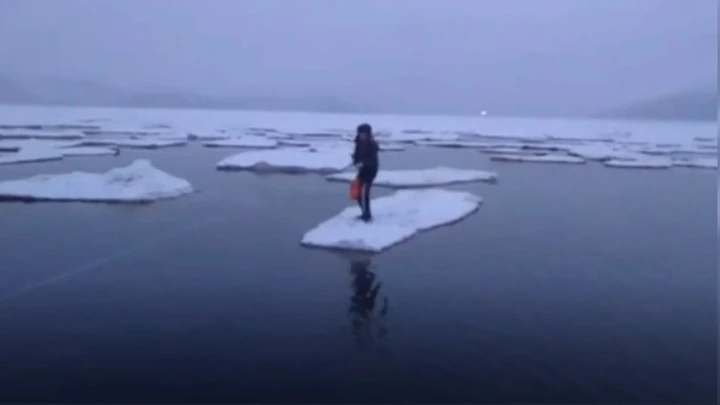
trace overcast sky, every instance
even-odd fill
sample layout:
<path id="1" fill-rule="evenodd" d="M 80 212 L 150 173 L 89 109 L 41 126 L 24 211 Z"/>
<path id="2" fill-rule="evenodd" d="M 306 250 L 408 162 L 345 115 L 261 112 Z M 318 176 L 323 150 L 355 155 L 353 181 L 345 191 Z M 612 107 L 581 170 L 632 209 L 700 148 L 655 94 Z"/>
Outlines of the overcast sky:
<path id="1" fill-rule="evenodd" d="M 544 106 L 547 110 L 592 111 L 685 88 L 717 86 L 717 0 L 0 0 L 0 73 L 12 77 L 38 78 L 48 76 L 91 80 L 138 89 L 173 87 L 213 94 L 335 95 L 378 105 L 467 110 L 514 106 Z"/>

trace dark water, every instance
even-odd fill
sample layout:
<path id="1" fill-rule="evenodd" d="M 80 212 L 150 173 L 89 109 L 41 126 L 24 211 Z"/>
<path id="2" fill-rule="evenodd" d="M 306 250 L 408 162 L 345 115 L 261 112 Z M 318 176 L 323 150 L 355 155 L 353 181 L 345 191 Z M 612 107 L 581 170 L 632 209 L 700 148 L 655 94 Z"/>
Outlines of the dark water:
<path id="1" fill-rule="evenodd" d="M 610 170 L 594 164 L 582 167 L 488 163 L 474 151 L 418 150 L 385 155 L 385 167 L 426 167 L 440 163 L 461 167 L 484 167 L 499 171 L 501 183 L 458 186 L 484 196 L 487 201 L 477 214 L 458 224 L 428 232 L 371 259 L 300 248 L 298 241 L 304 232 L 347 205 L 347 187 L 315 176 L 266 176 L 214 172 L 213 163 L 233 151 L 189 148 L 127 153 L 118 158 L 79 158 L 62 162 L 0 168 L 2 179 L 71 169 L 102 170 L 149 155 L 158 167 L 190 180 L 201 190 L 193 196 L 146 206 L 113 206 L 68 204 L 0 205 L 0 297 L 0 402 L 248 402 L 585 403 L 712 403 L 717 393 L 717 275 L 716 172 Z"/>

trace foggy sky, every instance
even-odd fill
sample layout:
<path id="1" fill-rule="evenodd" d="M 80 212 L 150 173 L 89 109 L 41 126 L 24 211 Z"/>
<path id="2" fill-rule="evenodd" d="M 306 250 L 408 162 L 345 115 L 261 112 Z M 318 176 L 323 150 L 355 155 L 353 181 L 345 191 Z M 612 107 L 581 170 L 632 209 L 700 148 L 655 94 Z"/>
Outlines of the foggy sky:
<path id="1" fill-rule="evenodd" d="M 455 109 L 468 111 L 510 106 L 539 106 L 549 111 L 589 112 L 686 88 L 717 86 L 717 0 L 27 0 L 0 0 L 0 73 L 15 78 L 57 77 L 90 80 L 137 89 L 181 88 L 209 94 L 292 95 L 318 94 L 338 96 L 377 106 Z"/>

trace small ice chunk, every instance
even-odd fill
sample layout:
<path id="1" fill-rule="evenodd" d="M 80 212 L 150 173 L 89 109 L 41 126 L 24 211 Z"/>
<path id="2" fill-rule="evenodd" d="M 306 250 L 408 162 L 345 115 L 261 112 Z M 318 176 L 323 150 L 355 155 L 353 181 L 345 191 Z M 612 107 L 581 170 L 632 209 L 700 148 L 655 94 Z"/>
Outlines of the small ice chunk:
<path id="1" fill-rule="evenodd" d="M 406 149 L 405 148 L 402 144 L 396 143 L 382 142 L 378 142 L 379 150 L 385 152 L 399 151 L 403 151 Z"/>
<path id="2" fill-rule="evenodd" d="M 280 140 L 288 140 L 292 139 L 291 135 L 284 133 L 276 132 L 272 132 L 270 133 L 266 133 L 264 136 L 269 139 Z"/>
<path id="3" fill-rule="evenodd" d="M 479 148 L 483 149 L 492 147 L 493 144 L 486 142 L 475 141 L 461 140 L 419 140 L 414 142 L 417 146 L 424 146 L 442 148 Z"/>
<path id="4" fill-rule="evenodd" d="M 492 155 L 489 160 L 503 162 L 517 162 L 540 163 L 576 164 L 583 164 L 587 162 L 584 159 L 576 157 L 557 155 L 543 155 L 539 156 L 521 155 L 511 155 Z"/>
<path id="5" fill-rule="evenodd" d="M 91 130 L 87 130 L 83 132 L 88 135 L 101 136 L 171 136 L 175 133 L 168 131 L 160 131 L 144 128 L 132 129 L 134 128 L 118 128 L 120 129 L 102 128 L 104 129 Z"/>
<path id="6" fill-rule="evenodd" d="M 51 161 L 62 160 L 64 155 L 56 149 L 48 149 L 42 148 L 34 149 L 21 149 L 18 153 L 0 154 L 0 165 L 22 164 L 27 163 L 31 163 Z"/>
<path id="7" fill-rule="evenodd" d="M 312 143 L 313 142 L 305 140 L 287 139 L 280 139 L 279 138 L 278 143 L 283 146 L 300 147 L 309 147 Z"/>
<path id="8" fill-rule="evenodd" d="M 149 202 L 161 199 L 178 197 L 193 192 L 191 184 L 185 180 L 171 175 L 156 168 L 147 160 L 140 159 L 125 167 L 112 169 L 104 173 L 71 172 L 62 174 L 38 175 L 24 179 L 0 182 L 0 200 L 41 201 L 76 201 L 99 202 Z"/>
<path id="9" fill-rule="evenodd" d="M 380 170 L 373 184 L 377 186 L 393 188 L 420 188 L 474 182 L 493 182 L 497 181 L 498 173 L 472 169 L 460 169 L 445 167 L 436 167 L 432 168 L 411 170 Z M 356 177 L 356 173 L 352 172 L 344 172 L 328 175 L 327 180 L 334 181 L 351 182 Z"/>
<path id="10" fill-rule="evenodd" d="M 718 169 L 718 158 L 689 158 L 687 159 L 673 159 L 673 166 L 680 167 L 694 168 L 709 169 Z"/>
<path id="11" fill-rule="evenodd" d="M 140 139 L 124 138 L 120 138 L 118 139 L 100 139 L 90 140 L 83 142 L 83 146 L 117 146 L 123 148 L 154 149 L 169 147 L 182 146 L 187 145 L 187 140 L 177 139 L 162 139 L 144 138 Z"/>
<path id="12" fill-rule="evenodd" d="M 419 133 L 406 133 L 394 134 L 385 138 L 386 141 L 406 143 L 415 143 L 425 141 L 456 141 L 460 139 L 459 135 L 452 133 L 443 133 L 421 132 Z"/>
<path id="13" fill-rule="evenodd" d="M 197 131 L 193 131 L 188 134 L 187 139 L 195 141 L 197 140 L 202 141 L 212 141 L 226 139 L 230 137 L 226 132 L 222 131 L 215 131 L 205 132 Z"/>
<path id="14" fill-rule="evenodd" d="M 113 156 L 119 154 L 119 150 L 115 148 L 105 147 L 72 147 L 68 148 L 60 148 L 56 150 L 61 153 L 66 157 L 91 156 Z"/>
<path id="15" fill-rule="evenodd" d="M 242 137 L 213 141 L 203 143 L 203 145 L 207 147 L 226 148 L 244 148 L 267 149 L 272 149 L 278 147 L 278 142 L 274 140 L 258 136 L 244 136 Z"/>
<path id="16" fill-rule="evenodd" d="M 75 130 L 55 130 L 51 131 L 47 130 L 37 130 L 15 129 L 4 129 L 0 131 L 0 138 L 13 139 L 27 139 L 31 138 L 38 139 L 54 139 L 58 140 L 65 139 L 81 139 L 85 137 L 85 133 Z"/>
<path id="17" fill-rule="evenodd" d="M 648 157 L 635 160 L 621 160 L 613 159 L 602 162 L 605 166 L 615 168 L 628 168 L 651 169 L 670 169 L 673 165 L 673 160 L 665 158 Z"/>
<path id="18" fill-rule="evenodd" d="M 0 142 L 0 151 L 5 152 L 15 152 L 24 149 L 53 149 L 58 148 L 73 147 L 81 145 L 83 141 L 47 140 L 25 139 L 24 140 L 16 139 L 2 139 Z"/>
<path id="19" fill-rule="evenodd" d="M 323 148 L 315 150 L 308 148 L 283 148 L 279 149 L 260 150 L 244 152 L 230 156 L 220 161 L 217 165 L 218 170 L 249 170 L 269 172 L 304 173 L 308 172 L 325 173 L 332 173 L 344 170 L 352 162 L 346 148 Z"/>
<path id="20" fill-rule="evenodd" d="M 482 149 L 478 151 L 484 154 L 503 155 L 507 154 L 511 155 L 538 156 L 547 155 L 548 152 L 544 151 L 536 150 L 532 150 L 517 148 L 502 147 L 498 148 Z"/>
<path id="21" fill-rule="evenodd" d="M 600 161 L 611 160 L 638 160 L 638 154 L 627 150 L 602 144 L 587 144 L 585 145 L 571 146 L 567 152 L 569 155 L 579 157 L 588 160 Z"/>
<path id="22" fill-rule="evenodd" d="M 482 202 L 482 198 L 466 192 L 437 189 L 426 189 L 424 190 L 400 190 L 391 195 L 372 199 L 373 222 L 366 223 L 356 219 L 360 209 L 356 206 L 348 207 L 336 216 L 320 224 L 306 233 L 303 237 L 301 243 L 307 246 L 335 249 L 379 252 L 408 239 L 419 232 L 459 221 L 477 211 Z"/>

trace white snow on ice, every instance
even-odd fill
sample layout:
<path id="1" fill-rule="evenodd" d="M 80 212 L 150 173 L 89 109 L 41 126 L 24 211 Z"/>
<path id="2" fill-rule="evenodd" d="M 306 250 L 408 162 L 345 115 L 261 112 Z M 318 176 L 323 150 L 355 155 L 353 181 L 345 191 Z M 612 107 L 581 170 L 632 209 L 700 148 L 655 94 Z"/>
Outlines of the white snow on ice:
<path id="1" fill-rule="evenodd" d="M 170 147 L 182 146 L 186 145 L 188 141 L 183 139 L 154 139 L 152 137 L 139 139 L 127 138 L 102 139 L 86 140 L 82 145 L 89 146 L 115 146 L 123 148 L 152 149 L 156 149 Z"/>
<path id="2" fill-rule="evenodd" d="M 9 200 L 40 201 L 78 201 L 101 202 L 150 202 L 155 200 L 178 197 L 192 192 L 193 188 L 190 183 L 183 179 L 171 175 L 156 168 L 148 160 L 140 159 L 125 167 L 112 169 L 105 173 L 72 172 L 61 174 L 50 174 L 38 175 L 24 179 L 0 182 L 0 199 Z"/>
<path id="3" fill-rule="evenodd" d="M 105 147 L 71 147 L 67 148 L 59 148 L 55 150 L 60 153 L 66 157 L 89 156 L 113 156 L 118 154 L 119 150 L 115 148 Z"/>
<path id="4" fill-rule="evenodd" d="M 648 157 L 647 158 L 635 160 L 617 160 L 613 159 L 602 162 L 605 166 L 615 168 L 625 168 L 648 169 L 668 169 L 673 166 L 673 162 L 670 158 Z"/>
<path id="5" fill-rule="evenodd" d="M 486 142 L 477 141 L 461 140 L 421 140 L 413 142 L 413 143 L 419 146 L 424 146 L 442 148 L 488 148 L 493 147 L 493 144 Z"/>
<path id="6" fill-rule="evenodd" d="M 15 153 L 0 154 L 0 165 L 22 164 L 27 163 L 31 163 L 51 161 L 62 160 L 64 155 L 56 149 L 22 149 Z"/>
<path id="7" fill-rule="evenodd" d="M 82 144 L 82 141 L 46 140 L 26 139 L 22 140 L 16 139 L 2 139 L 0 142 L 0 151 L 5 152 L 15 152 L 20 150 L 37 149 L 52 149 L 72 147 L 78 146 Z"/>
<path id="8" fill-rule="evenodd" d="M 228 148 L 244 148 L 267 149 L 272 149 L 278 147 L 278 143 L 276 140 L 268 139 L 258 136 L 244 136 L 242 137 L 206 142 L 202 144 L 207 147 Z"/>
<path id="9" fill-rule="evenodd" d="M 376 135 L 376 139 L 379 141 L 397 142 L 404 143 L 415 143 L 425 141 L 456 141 L 460 139 L 459 135 L 451 133 L 437 133 L 429 132 L 427 133 L 408 133 L 392 134 L 388 136 L 384 136 Z"/>
<path id="10" fill-rule="evenodd" d="M 359 215 L 359 208 L 355 206 L 348 207 L 336 216 L 320 224 L 306 233 L 303 237 L 301 243 L 308 246 L 336 249 L 375 252 L 379 252 L 406 240 L 422 231 L 459 221 L 475 212 L 482 202 L 482 198 L 466 192 L 437 189 L 426 189 L 422 190 L 402 190 L 388 196 L 372 199 L 373 222 L 366 223 L 355 218 Z"/>
<path id="11" fill-rule="evenodd" d="M 584 159 L 576 157 L 557 155 L 542 155 L 538 156 L 522 155 L 492 155 L 489 160 L 501 162 L 516 162 L 539 163 L 577 164 L 583 164 L 587 162 Z"/>
<path id="12" fill-rule="evenodd" d="M 718 158 L 692 158 L 690 159 L 673 159 L 673 166 L 678 167 L 682 167 L 704 169 L 718 169 Z"/>
<path id="13" fill-rule="evenodd" d="M 218 170 L 251 170 L 268 172 L 306 173 L 304 172 L 331 173 L 341 171 L 351 164 L 351 159 L 345 148 L 323 148 L 315 150 L 308 148 L 283 148 L 281 149 L 273 149 L 242 152 L 228 157 L 220 161 L 217 165 Z"/>
<path id="14" fill-rule="evenodd" d="M 85 133 L 75 130 L 58 130 L 54 131 L 42 130 L 12 129 L 2 129 L 0 132 L 0 139 L 4 138 L 9 139 L 28 139 L 32 138 L 37 139 L 53 139 L 57 140 L 68 139 L 81 139 L 85 137 Z"/>
<path id="15" fill-rule="evenodd" d="M 603 144 L 594 144 L 590 145 L 571 146 L 567 152 L 570 155 L 582 158 L 588 160 L 600 161 L 611 160 L 636 160 L 642 157 L 637 154 L 639 153 L 632 152 L 615 145 L 611 146 Z"/>
<path id="16" fill-rule="evenodd" d="M 497 181 L 497 173 L 488 171 L 469 169 L 461 169 L 446 167 L 436 167 L 432 168 L 411 170 L 380 170 L 373 184 L 375 186 L 395 188 L 421 188 L 473 182 L 493 182 Z M 351 182 L 356 176 L 356 172 L 345 172 L 328 175 L 326 178 L 331 181 Z"/>
<path id="17" fill-rule="evenodd" d="M 523 149 L 518 148 L 500 147 L 502 148 L 481 149 L 477 151 L 484 154 L 501 155 L 507 155 L 505 154 L 514 155 L 521 155 L 540 156 L 549 154 L 547 151 Z"/>

